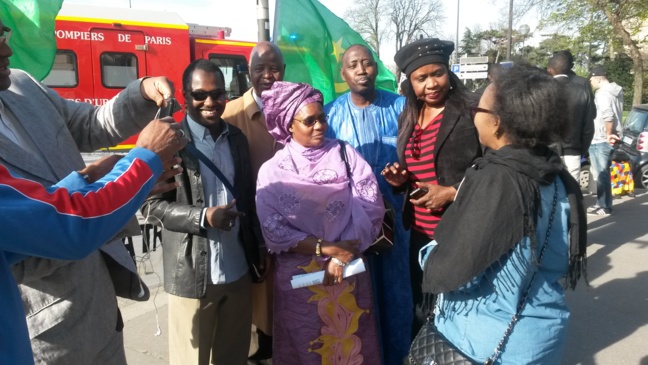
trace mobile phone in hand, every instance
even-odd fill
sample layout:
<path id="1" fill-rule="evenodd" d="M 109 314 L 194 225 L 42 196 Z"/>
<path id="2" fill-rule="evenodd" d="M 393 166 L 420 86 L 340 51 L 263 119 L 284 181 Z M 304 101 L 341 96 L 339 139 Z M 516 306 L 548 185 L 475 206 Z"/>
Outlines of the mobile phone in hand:
<path id="1" fill-rule="evenodd" d="M 166 106 L 164 106 L 160 107 L 159 113 L 159 117 L 160 119 L 165 117 L 172 116 L 173 114 L 176 110 L 177 102 L 175 98 L 171 98 L 166 100 Z"/>
<path id="2" fill-rule="evenodd" d="M 410 191 L 409 197 L 412 199 L 418 199 L 422 197 L 426 194 L 427 194 L 428 190 L 427 188 L 423 188 L 419 187 L 420 188 L 417 188 L 411 192 Z"/>

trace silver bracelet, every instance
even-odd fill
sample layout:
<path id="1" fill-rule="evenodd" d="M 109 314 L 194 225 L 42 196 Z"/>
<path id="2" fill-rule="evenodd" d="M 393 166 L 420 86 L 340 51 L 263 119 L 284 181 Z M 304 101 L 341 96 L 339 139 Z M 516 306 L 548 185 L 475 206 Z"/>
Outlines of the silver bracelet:
<path id="1" fill-rule="evenodd" d="M 333 263 L 340 267 L 344 267 L 347 266 L 347 263 L 345 263 L 342 261 L 334 257 L 331 258 L 331 259 Z"/>

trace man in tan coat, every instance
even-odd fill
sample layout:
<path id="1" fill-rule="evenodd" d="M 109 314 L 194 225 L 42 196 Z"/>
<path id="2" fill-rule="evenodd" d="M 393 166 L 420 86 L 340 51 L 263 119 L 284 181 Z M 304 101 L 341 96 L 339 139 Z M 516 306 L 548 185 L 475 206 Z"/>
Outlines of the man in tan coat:
<path id="1" fill-rule="evenodd" d="M 222 116 L 225 121 L 241 129 L 248 140 L 253 179 L 256 182 L 258 172 L 262 164 L 268 160 L 282 147 L 268 132 L 262 110 L 261 93 L 266 90 L 270 89 L 274 82 L 283 80 L 285 66 L 283 57 L 280 50 L 273 42 L 261 42 L 252 49 L 250 56 L 249 71 L 252 87 L 239 98 L 228 103 Z M 258 349 L 250 359 L 258 360 L 271 358 L 272 310 L 272 297 L 273 277 L 272 273 L 266 273 L 266 280 L 262 283 L 253 285 L 253 323 L 257 330 L 257 336 L 253 336 L 251 350 Z"/>

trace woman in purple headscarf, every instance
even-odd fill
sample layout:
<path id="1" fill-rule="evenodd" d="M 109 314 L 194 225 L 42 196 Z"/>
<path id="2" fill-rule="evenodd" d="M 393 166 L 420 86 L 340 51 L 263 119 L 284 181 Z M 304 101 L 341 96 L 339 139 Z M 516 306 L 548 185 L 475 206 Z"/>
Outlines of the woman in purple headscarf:
<path id="1" fill-rule="evenodd" d="M 347 278 L 342 277 L 344 266 L 356 258 L 362 258 L 362 253 L 373 241 L 379 231 L 384 213 L 384 207 L 375 177 L 370 167 L 352 147 L 344 145 L 349 170 L 342 157 L 339 141 L 325 138 L 327 124 L 322 105 L 322 94 L 308 85 L 276 81 L 270 90 L 262 92 L 263 108 L 270 135 L 286 146 L 260 168 L 257 185 L 257 211 L 268 249 L 276 255 L 274 298 L 274 329 L 273 362 L 279 364 L 381 364 L 372 300 L 370 280 L 367 271 Z M 291 286 L 292 276 L 324 270 L 324 283 L 296 289 Z"/>

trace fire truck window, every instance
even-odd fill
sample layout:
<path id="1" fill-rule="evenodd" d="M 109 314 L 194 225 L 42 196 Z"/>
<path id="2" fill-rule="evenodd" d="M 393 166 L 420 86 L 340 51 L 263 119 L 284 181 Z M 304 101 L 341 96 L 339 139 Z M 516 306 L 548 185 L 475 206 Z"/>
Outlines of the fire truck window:
<path id="1" fill-rule="evenodd" d="M 70 88 L 78 86 L 77 59 L 76 54 L 70 50 L 57 50 L 53 66 L 49 74 L 43 81 L 44 84 L 50 87 L 54 87 L 63 88 L 68 87 Z"/>
<path id="2" fill-rule="evenodd" d="M 138 64 L 137 55 L 130 53 L 124 53 L 106 52 L 101 55 L 102 82 L 105 87 L 110 88 L 124 88 L 132 81 L 138 79 Z"/>
<path id="3" fill-rule="evenodd" d="M 247 68 L 247 60 L 242 56 L 210 54 L 209 56 L 209 60 L 219 66 L 225 77 L 225 86 L 227 93 L 227 99 L 232 100 L 242 96 L 248 89 L 252 87 Z"/>

